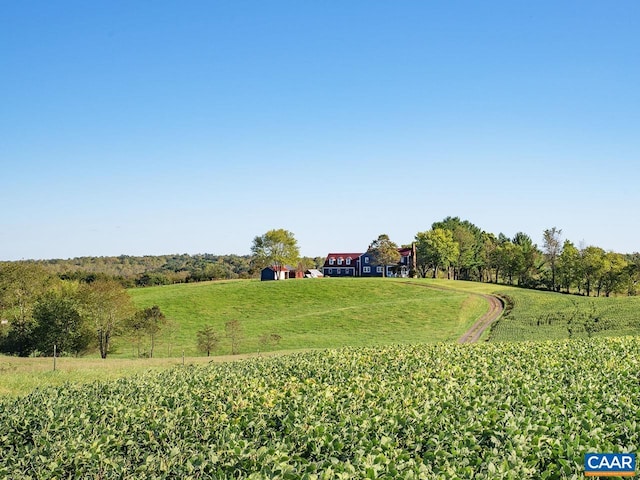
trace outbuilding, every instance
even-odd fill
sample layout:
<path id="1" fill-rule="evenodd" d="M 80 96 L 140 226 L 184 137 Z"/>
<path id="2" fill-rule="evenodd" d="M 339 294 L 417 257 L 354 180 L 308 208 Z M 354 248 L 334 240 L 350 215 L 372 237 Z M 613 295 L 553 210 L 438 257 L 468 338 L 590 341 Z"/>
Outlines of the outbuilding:
<path id="1" fill-rule="evenodd" d="M 320 270 L 316 269 L 309 269 L 305 271 L 305 277 L 308 278 L 321 278 L 324 276 L 322 272 Z"/>
<path id="2" fill-rule="evenodd" d="M 278 280 L 284 280 L 289 278 L 289 269 L 284 266 L 280 267 L 274 266 L 270 266 L 265 268 L 261 271 L 261 281 Z"/>

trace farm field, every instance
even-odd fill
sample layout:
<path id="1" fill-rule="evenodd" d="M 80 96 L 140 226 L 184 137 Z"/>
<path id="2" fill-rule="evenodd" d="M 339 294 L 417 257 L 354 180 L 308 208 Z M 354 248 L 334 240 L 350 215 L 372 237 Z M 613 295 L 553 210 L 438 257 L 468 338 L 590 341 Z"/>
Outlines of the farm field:
<path id="1" fill-rule="evenodd" d="M 158 305 L 174 325 L 160 341 L 155 356 L 179 356 L 184 349 L 187 356 L 201 355 L 196 348 L 197 331 L 210 324 L 224 337 L 225 322 L 239 319 L 243 330 L 243 339 L 239 351 L 245 353 L 263 351 L 411 343 L 456 341 L 489 307 L 483 299 L 467 292 L 427 289 L 389 279 L 359 279 L 319 279 L 272 282 L 244 281 L 214 282 L 157 287 L 129 290 L 135 304 L 140 308 Z M 116 356 L 131 357 L 135 352 L 133 342 L 119 341 Z M 215 354 L 228 354 L 232 350 L 228 339 L 223 338 Z M 272 334 L 280 336 L 280 341 L 275 344 L 261 342 L 261 337 Z"/>
<path id="2" fill-rule="evenodd" d="M 588 297 L 525 289 L 500 285 L 472 282 L 437 280 L 416 280 L 431 286 L 441 288 L 451 288 L 456 290 L 497 295 L 506 301 L 507 309 L 503 315 L 483 338 L 488 341 L 519 341 L 576 338 L 586 338 L 594 336 L 613 336 L 640 335 L 640 297 Z"/>
<path id="3" fill-rule="evenodd" d="M 145 479 L 156 478 L 372 478 L 583 479 L 582 459 L 585 452 L 637 452 L 640 444 L 640 383 L 640 341 L 635 337 L 543 342 L 409 345 L 348 348 L 300 353 L 270 359 L 258 358 L 237 362 L 181 367 L 112 381 L 38 389 L 23 399 L 0 399 L 0 476 L 14 479 L 93 478 Z"/>
<path id="4" fill-rule="evenodd" d="M 25 358 L 0 355 L 0 397 L 13 397 L 27 394 L 39 387 L 46 386 L 58 386 L 70 383 L 90 383 L 96 381 L 109 381 L 131 375 L 163 370 L 182 364 L 182 358 L 142 358 L 138 359 L 112 358 L 105 360 L 98 357 L 67 357 L 57 358 L 55 372 L 53 368 L 53 359 L 49 357 Z M 291 351 L 280 351 L 257 354 L 223 355 L 208 358 L 204 356 L 184 358 L 187 365 L 216 362 L 227 362 L 241 360 L 259 355 L 263 357 L 291 353 Z"/>
<path id="5" fill-rule="evenodd" d="M 517 292 L 499 290 L 497 293 L 508 299 L 513 309 L 496 322 L 488 337 L 490 341 L 539 340 L 565 338 L 583 338 L 593 336 L 611 336 L 640 335 L 640 297 L 587 297 L 521 290 Z"/>

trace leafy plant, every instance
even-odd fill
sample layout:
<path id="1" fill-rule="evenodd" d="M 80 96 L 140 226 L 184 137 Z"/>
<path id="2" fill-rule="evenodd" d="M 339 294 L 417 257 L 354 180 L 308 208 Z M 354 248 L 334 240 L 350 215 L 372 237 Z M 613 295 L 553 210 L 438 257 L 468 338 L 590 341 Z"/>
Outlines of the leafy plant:
<path id="1" fill-rule="evenodd" d="M 640 444 L 640 382 L 640 343 L 633 337 L 612 339 L 598 338 L 569 341 L 460 345 L 450 344 L 349 348 L 194 367 L 186 366 L 110 382 L 41 389 L 24 398 L 0 401 L 0 477 L 16 479 L 36 478 L 230 478 L 554 478 L 581 479 L 584 452 L 637 452 Z"/>

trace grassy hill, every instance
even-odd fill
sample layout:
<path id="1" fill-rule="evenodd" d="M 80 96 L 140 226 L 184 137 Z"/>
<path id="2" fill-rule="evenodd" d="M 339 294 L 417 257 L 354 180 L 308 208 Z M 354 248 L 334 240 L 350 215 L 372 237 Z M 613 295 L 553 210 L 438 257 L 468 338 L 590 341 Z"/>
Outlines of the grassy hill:
<path id="1" fill-rule="evenodd" d="M 173 323 L 155 351 L 160 356 L 180 354 L 184 349 L 187 355 L 198 355 L 195 332 L 210 324 L 224 336 L 225 322 L 239 320 L 243 329 L 242 352 L 379 345 L 384 344 L 454 341 L 480 316 L 487 310 L 486 301 L 468 292 L 430 289 L 389 279 L 360 279 L 321 279 L 273 282 L 243 281 L 214 282 L 136 289 L 129 291 L 138 307 L 158 305 Z M 131 342 L 120 341 L 119 355 L 130 355 L 133 349 Z M 228 339 L 223 339 L 215 354 L 228 354 L 231 348 Z M 277 334 L 282 338 L 277 344 L 261 342 L 261 336 Z"/>
<path id="2" fill-rule="evenodd" d="M 493 342 L 558 339 L 574 338 L 631 335 L 640 335 L 640 297 L 590 298 L 527 290 L 507 286 L 469 282 L 423 279 L 418 280 L 374 279 L 325 279 L 278 282 L 234 281 L 179 285 L 130 290 L 135 302 L 140 308 L 158 304 L 172 321 L 157 343 L 154 359 L 138 359 L 135 341 L 125 338 L 117 338 L 117 350 L 105 362 L 95 358 L 58 358 L 57 370 L 53 373 L 51 359 L 0 357 L 0 396 L 22 395 L 33 390 L 36 386 L 117 378 L 150 369 L 159 369 L 182 363 L 183 350 L 189 363 L 208 361 L 195 347 L 196 331 L 210 324 L 223 335 L 225 321 L 239 319 L 244 330 L 241 348 L 248 355 L 264 355 L 266 351 L 288 352 L 305 349 L 445 342 L 454 342 L 487 308 L 486 302 L 475 294 L 495 293 L 508 300 L 510 308 L 483 339 Z M 216 352 L 216 361 L 228 361 L 231 346 L 224 338 Z M 283 337 L 278 344 L 263 344 L 259 337 L 275 333 Z"/>

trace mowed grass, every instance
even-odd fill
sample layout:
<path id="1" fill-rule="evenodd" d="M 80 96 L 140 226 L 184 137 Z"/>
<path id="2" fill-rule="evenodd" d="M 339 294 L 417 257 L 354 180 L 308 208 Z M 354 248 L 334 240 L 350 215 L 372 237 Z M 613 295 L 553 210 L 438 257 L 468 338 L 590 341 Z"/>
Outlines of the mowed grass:
<path id="1" fill-rule="evenodd" d="M 173 324 L 158 342 L 154 355 L 161 356 L 176 355 L 183 351 L 189 356 L 201 355 L 196 346 L 197 332 L 210 324 L 222 337 L 215 354 L 227 354 L 231 352 L 230 340 L 225 336 L 225 323 L 237 319 L 242 327 L 241 352 L 306 349 L 454 341 L 487 310 L 487 304 L 481 297 L 465 292 L 428 289 L 391 279 L 311 279 L 270 282 L 248 281 L 213 282 L 137 289 L 129 291 L 136 305 L 141 308 L 158 305 Z M 131 356 L 135 349 L 133 342 L 121 340 L 118 344 L 118 356 Z M 281 337 L 278 342 L 266 343 L 260 339 L 273 334 Z"/>

